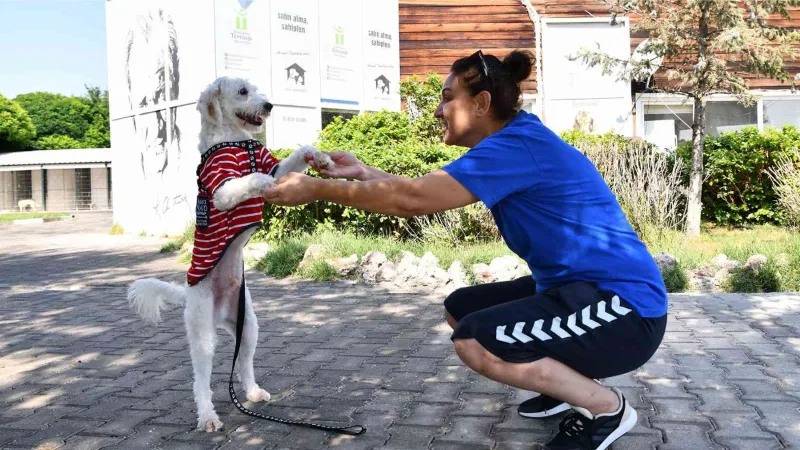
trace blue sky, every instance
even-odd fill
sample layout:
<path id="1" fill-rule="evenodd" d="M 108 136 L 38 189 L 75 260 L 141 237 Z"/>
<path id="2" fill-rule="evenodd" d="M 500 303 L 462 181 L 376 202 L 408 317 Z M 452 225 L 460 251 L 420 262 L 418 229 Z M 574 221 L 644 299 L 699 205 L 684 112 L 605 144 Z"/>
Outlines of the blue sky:
<path id="1" fill-rule="evenodd" d="M 0 94 L 12 98 L 21 93 L 40 91 L 54 92 L 69 95 L 80 95 L 85 92 L 84 85 L 95 85 L 107 90 L 107 66 L 105 24 L 105 0 L 0 0 L 0 17 L 2 21 L 0 28 Z"/>

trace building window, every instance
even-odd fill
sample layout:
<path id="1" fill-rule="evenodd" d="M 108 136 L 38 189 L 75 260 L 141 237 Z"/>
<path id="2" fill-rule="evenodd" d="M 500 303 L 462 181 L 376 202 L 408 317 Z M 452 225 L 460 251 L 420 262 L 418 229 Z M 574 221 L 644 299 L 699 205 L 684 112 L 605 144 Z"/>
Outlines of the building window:
<path id="1" fill-rule="evenodd" d="M 735 101 L 708 101 L 706 108 L 706 126 L 708 135 L 718 138 L 721 134 L 740 130 L 748 126 L 758 127 L 758 121 L 757 104 L 747 107 Z"/>
<path id="2" fill-rule="evenodd" d="M 322 129 L 326 129 L 327 125 L 334 121 L 335 117 L 341 117 L 345 120 L 348 120 L 356 116 L 359 113 L 356 111 L 340 110 L 328 109 L 322 109 Z"/>
<path id="3" fill-rule="evenodd" d="M 85 168 L 80 169 L 75 169 L 75 187 L 76 209 L 81 210 L 91 209 L 92 203 L 91 174 L 91 169 Z"/>
<path id="4" fill-rule="evenodd" d="M 764 125 L 780 129 L 784 126 L 791 125 L 800 129 L 800 99 L 769 99 L 768 97 L 763 99 L 763 104 L 764 110 L 763 115 Z"/>
<path id="5" fill-rule="evenodd" d="M 13 193 L 13 198 L 14 204 L 18 206 L 18 202 L 22 200 L 33 200 L 32 187 L 32 173 L 29 169 L 24 171 L 12 171 Z"/>
<path id="6" fill-rule="evenodd" d="M 645 140 L 661 148 L 668 149 L 674 149 L 679 145 L 684 142 L 690 141 L 692 137 L 692 126 L 693 117 L 692 106 L 679 104 L 674 105 L 652 104 L 644 104 L 644 136 Z"/>

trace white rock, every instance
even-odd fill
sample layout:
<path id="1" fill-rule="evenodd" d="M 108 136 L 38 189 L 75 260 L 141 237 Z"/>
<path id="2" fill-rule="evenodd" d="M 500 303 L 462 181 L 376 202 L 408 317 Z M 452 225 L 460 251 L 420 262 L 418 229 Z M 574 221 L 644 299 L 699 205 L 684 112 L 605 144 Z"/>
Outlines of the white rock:
<path id="1" fill-rule="evenodd" d="M 674 268 L 678 261 L 674 256 L 665 252 L 661 252 L 653 256 L 653 257 L 660 270 L 664 272 L 668 271 Z"/>
<path id="2" fill-rule="evenodd" d="M 375 281 L 380 282 L 390 282 L 394 281 L 398 274 L 396 269 L 394 263 L 388 261 L 382 264 L 375 277 Z"/>
<path id="3" fill-rule="evenodd" d="M 451 265 L 447 272 L 449 277 L 449 285 L 454 289 L 456 289 L 467 286 L 466 278 L 466 273 L 462 262 L 456 259 Z"/>
<path id="4" fill-rule="evenodd" d="M 376 251 L 370 251 L 362 258 L 359 270 L 362 279 L 371 282 L 377 281 L 377 276 L 384 265 L 388 263 L 387 258 L 382 252 Z"/>
<path id="5" fill-rule="evenodd" d="M 719 267 L 723 266 L 728 260 L 728 259 L 727 255 L 723 254 L 719 254 L 716 256 L 711 260 L 712 264 L 713 264 Z"/>
<path id="6" fill-rule="evenodd" d="M 515 256 L 507 255 L 502 257 L 494 258 L 490 264 L 489 267 L 493 275 L 494 281 L 509 281 L 518 278 L 520 260 Z"/>
<path id="7" fill-rule="evenodd" d="M 353 274 L 358 266 L 358 256 L 355 254 L 345 258 L 341 258 L 329 259 L 325 261 L 334 268 L 338 272 L 340 276 L 347 276 Z"/>
<path id="8" fill-rule="evenodd" d="M 744 266 L 745 269 L 750 269 L 757 272 L 760 268 L 766 264 L 768 260 L 767 256 L 759 254 L 757 254 L 749 257 Z"/>
<path id="9" fill-rule="evenodd" d="M 419 267 L 428 267 L 432 268 L 439 267 L 439 259 L 430 252 L 426 252 L 419 261 Z"/>
<path id="10" fill-rule="evenodd" d="M 472 265 L 472 271 L 476 281 L 479 284 L 483 284 L 490 283 L 496 281 L 494 274 L 489 265 L 481 263 Z"/>
<path id="11" fill-rule="evenodd" d="M 317 244 L 311 244 L 306 250 L 303 258 L 299 266 L 301 267 L 306 265 L 315 260 L 321 259 L 326 252 L 326 250 L 324 246 Z"/>
<path id="12" fill-rule="evenodd" d="M 401 258 L 397 266 L 398 273 L 402 273 L 406 271 L 411 270 L 416 271 L 416 269 L 419 265 L 419 258 L 410 252 L 404 251 L 401 254 Z"/>

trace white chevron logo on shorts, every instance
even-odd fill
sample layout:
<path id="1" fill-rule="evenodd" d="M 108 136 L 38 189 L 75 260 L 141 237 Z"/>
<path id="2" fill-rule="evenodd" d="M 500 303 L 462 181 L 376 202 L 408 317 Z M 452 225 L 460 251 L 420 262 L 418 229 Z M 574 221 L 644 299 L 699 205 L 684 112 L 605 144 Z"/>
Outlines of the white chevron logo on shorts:
<path id="1" fill-rule="evenodd" d="M 606 302 L 601 300 L 598 304 L 598 310 L 597 314 L 598 318 L 599 318 L 607 322 L 611 322 L 617 319 L 616 318 L 616 317 L 607 313 L 605 308 L 606 306 Z"/>
<path id="2" fill-rule="evenodd" d="M 544 341 L 552 339 L 552 337 L 542 330 L 542 325 L 543 327 L 544 320 L 540 319 L 535 322 L 532 328 L 531 334 L 535 337 L 541 341 Z"/>
<path id="3" fill-rule="evenodd" d="M 526 322 L 518 322 L 515 326 L 512 336 L 518 340 L 522 343 L 526 343 L 532 341 L 533 339 L 523 333 L 523 328 Z"/>
<path id="4" fill-rule="evenodd" d="M 578 313 L 573 313 L 568 317 L 567 326 L 572 332 L 579 336 L 580 336 L 586 333 L 586 331 L 576 325 L 576 314 Z"/>
<path id="5" fill-rule="evenodd" d="M 620 316 L 624 316 L 631 312 L 631 310 L 625 307 L 621 306 L 619 297 L 615 295 L 612 299 L 611 309 L 616 313 L 620 315 Z"/>
<path id="6" fill-rule="evenodd" d="M 585 307 L 582 311 L 582 324 L 592 329 L 599 327 L 601 324 L 591 319 L 591 305 Z"/>
<path id="7" fill-rule="evenodd" d="M 557 335 L 562 338 L 567 338 L 572 336 L 567 332 L 561 328 L 560 323 L 561 325 L 561 319 L 560 317 L 556 317 L 552 319 L 552 323 L 551 330 L 553 332 Z"/>
<path id="8" fill-rule="evenodd" d="M 516 340 L 510 337 L 505 334 L 506 326 L 504 325 L 502 326 L 498 326 L 496 329 L 496 339 L 499 341 L 511 344 L 518 342 Z"/>
<path id="9" fill-rule="evenodd" d="M 575 336 L 581 336 L 587 333 L 587 329 L 591 330 L 601 327 L 603 323 L 596 321 L 592 318 L 592 305 L 583 308 L 580 312 L 580 321 L 578 317 L 579 313 L 575 312 L 569 315 L 566 320 L 566 327 L 573 335 L 562 327 L 562 317 L 555 317 L 551 319 L 550 332 L 563 339 Z M 516 322 L 510 336 L 506 334 L 507 325 L 497 326 L 496 331 L 496 340 L 510 344 L 519 343 L 528 343 L 536 339 L 543 342 L 554 338 L 544 330 L 546 319 L 539 319 L 534 322 L 528 334 L 524 331 L 527 322 Z M 599 301 L 597 305 L 597 318 L 607 323 L 612 322 L 618 318 L 606 311 L 607 301 Z M 611 300 L 610 309 L 620 317 L 629 314 L 632 310 L 621 305 L 621 299 L 615 295 Z M 582 325 L 585 329 L 578 325 Z"/>

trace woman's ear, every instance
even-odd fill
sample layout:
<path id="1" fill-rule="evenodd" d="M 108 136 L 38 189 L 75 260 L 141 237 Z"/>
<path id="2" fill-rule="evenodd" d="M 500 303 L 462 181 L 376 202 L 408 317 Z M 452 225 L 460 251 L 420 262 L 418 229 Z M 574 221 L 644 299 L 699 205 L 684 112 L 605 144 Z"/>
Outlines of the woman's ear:
<path id="1" fill-rule="evenodd" d="M 214 123 L 221 124 L 222 120 L 222 115 L 220 99 L 221 95 L 221 85 L 218 79 L 208 87 L 200 96 L 197 103 L 197 109 L 205 120 Z"/>
<path id="2" fill-rule="evenodd" d="M 487 91 L 482 91 L 474 97 L 476 116 L 481 117 L 489 113 L 491 105 L 491 94 Z"/>

